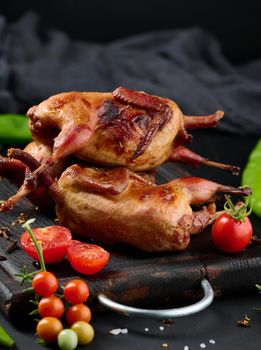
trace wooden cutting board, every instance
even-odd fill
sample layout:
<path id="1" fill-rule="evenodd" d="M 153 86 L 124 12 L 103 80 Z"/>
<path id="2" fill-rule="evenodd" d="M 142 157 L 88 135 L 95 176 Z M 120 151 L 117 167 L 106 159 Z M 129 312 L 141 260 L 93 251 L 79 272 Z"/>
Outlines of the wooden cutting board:
<path id="1" fill-rule="evenodd" d="M 199 235 L 192 237 L 191 244 L 186 251 L 180 252 L 153 254 L 140 252 L 136 249 L 122 246 L 104 247 L 112 253 L 109 263 L 103 271 L 87 278 L 73 271 L 67 261 L 52 266 L 48 269 L 53 271 L 59 279 L 61 285 L 71 278 L 82 278 L 87 280 L 91 291 L 90 304 L 95 307 L 97 294 L 104 293 L 116 301 L 126 304 L 147 307 L 157 307 L 175 306 L 181 302 L 189 303 L 201 297 L 200 281 L 205 277 L 210 281 L 216 296 L 231 294 L 248 293 L 255 291 L 255 283 L 261 283 L 261 245 L 255 245 L 238 254 L 228 255 L 219 253 L 212 244 L 210 236 L 210 229 L 207 229 Z M 0 236 L 0 255 L 7 260 L 0 260 L 0 306 L 3 312 L 16 322 L 24 322 L 28 314 L 30 293 L 25 293 L 19 284 L 20 280 L 15 276 L 24 265 L 28 271 L 35 271 L 36 268 L 31 259 L 19 248 L 10 253 L 6 253 L 10 242 Z M 22 211 L 29 218 L 37 218 L 35 226 L 41 227 L 55 224 L 54 217 L 48 217 L 36 211 L 30 202 L 25 199 L 12 211 L 8 213 L 0 213 L 0 226 L 6 226 L 10 228 L 10 236 L 12 240 L 18 239 L 23 230 L 20 224 L 12 224 Z M 185 174 L 184 171 L 177 167 L 170 170 L 162 167 L 158 175 L 159 180 L 168 179 Z M 0 199 L 8 198 L 15 191 L 15 187 L 3 179 L 0 183 Z M 256 236 L 261 227 L 260 220 L 253 218 Z"/>

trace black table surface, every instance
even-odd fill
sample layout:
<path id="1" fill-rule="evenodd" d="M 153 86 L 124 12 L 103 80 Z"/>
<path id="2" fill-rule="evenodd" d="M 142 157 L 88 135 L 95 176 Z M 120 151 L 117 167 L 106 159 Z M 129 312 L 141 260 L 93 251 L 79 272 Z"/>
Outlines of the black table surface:
<path id="1" fill-rule="evenodd" d="M 221 350 L 244 350 L 248 349 L 255 350 L 261 349 L 261 337 L 260 333 L 261 325 L 261 314 L 252 309 L 255 306 L 261 306 L 261 296 L 258 294 L 238 297 L 238 296 L 215 299 L 211 306 L 207 309 L 197 314 L 190 316 L 175 319 L 172 324 L 167 326 L 158 320 L 131 318 L 108 312 L 95 315 L 92 322 L 95 330 L 95 337 L 91 345 L 78 347 L 83 350 L 104 350 L 127 350 L 131 349 L 140 350 L 157 350 L 164 349 L 163 344 L 169 344 L 167 349 L 174 350 L 184 350 L 185 345 L 189 346 L 189 350 L 201 349 L 200 345 L 205 343 L 206 349 Z M 18 350 L 23 350 L 46 349 L 35 342 L 36 338 L 33 330 L 23 330 L 15 328 L 1 314 L 0 319 L 0 323 L 12 335 L 16 342 Z M 237 325 L 238 320 L 243 319 L 246 315 L 251 319 L 249 328 L 244 328 Z M 128 334 L 112 335 L 108 331 L 119 328 L 128 328 Z M 215 344 L 208 343 L 210 340 L 214 340 Z"/>
<path id="2" fill-rule="evenodd" d="M 174 319 L 171 324 L 167 325 L 158 320 L 152 320 L 141 318 L 131 318 L 108 312 L 94 314 L 92 322 L 96 333 L 94 341 L 88 346 L 79 348 L 88 350 L 97 349 L 148 349 L 153 350 L 166 348 L 175 350 L 184 349 L 199 349 L 204 348 L 217 350 L 222 349 L 261 349 L 261 337 L 260 333 L 261 323 L 261 315 L 253 307 L 261 307 L 261 296 L 257 290 L 253 295 L 241 295 L 239 291 L 228 297 L 216 298 L 212 304 L 205 310 L 195 315 Z M 251 137 L 239 137 L 214 130 L 194 133 L 194 140 L 192 148 L 213 160 L 231 163 L 244 167 L 249 153 L 258 139 Z M 35 330 L 27 327 L 23 329 L 16 327 L 2 315 L 0 315 L 0 325 L 4 326 L 15 339 L 18 349 L 43 349 L 42 345 L 36 344 Z M 193 170 L 193 174 L 216 180 L 225 184 L 240 185 L 240 177 L 236 177 L 218 170 L 202 167 L 201 169 Z M 244 319 L 246 314 L 251 319 L 249 328 L 238 327 L 237 321 Z M 110 335 L 110 330 L 118 328 L 128 328 L 128 334 Z M 215 344 L 209 341 L 214 340 Z"/>

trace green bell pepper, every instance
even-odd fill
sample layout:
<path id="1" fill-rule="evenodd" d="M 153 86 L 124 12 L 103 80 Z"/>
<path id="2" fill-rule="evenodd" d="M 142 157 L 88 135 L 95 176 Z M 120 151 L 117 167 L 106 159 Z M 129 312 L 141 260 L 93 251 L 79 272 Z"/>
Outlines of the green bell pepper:
<path id="1" fill-rule="evenodd" d="M 31 136 L 28 124 L 28 119 L 24 115 L 12 114 L 0 114 L 0 144 L 5 145 L 15 145 L 28 143 L 32 139 Z"/>
<path id="2" fill-rule="evenodd" d="M 251 188 L 253 193 L 250 197 L 250 202 L 253 211 L 257 216 L 261 217 L 261 138 L 251 152 L 247 163 L 242 175 L 242 185 L 249 185 Z"/>
<path id="3" fill-rule="evenodd" d="M 12 338 L 1 325 L 0 327 L 0 343 L 1 347 L 7 348 L 10 349 L 15 347 L 15 342 Z"/>

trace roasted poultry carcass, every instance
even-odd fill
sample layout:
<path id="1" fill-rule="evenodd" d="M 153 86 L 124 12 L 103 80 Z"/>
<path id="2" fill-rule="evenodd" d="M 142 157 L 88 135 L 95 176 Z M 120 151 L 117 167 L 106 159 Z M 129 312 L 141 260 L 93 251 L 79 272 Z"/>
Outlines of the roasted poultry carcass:
<path id="1" fill-rule="evenodd" d="M 31 107 L 28 113 L 30 120 L 30 127 L 34 141 L 24 149 L 42 164 L 42 168 L 47 168 L 57 178 L 68 165 L 73 163 L 72 159 L 75 155 L 78 160 L 109 167 L 125 166 L 136 172 L 153 169 L 167 160 L 177 162 L 184 162 L 194 165 L 205 164 L 229 170 L 235 173 L 239 171 L 238 167 L 210 161 L 194 153 L 181 144 L 192 139 L 185 129 L 203 128 L 216 125 L 219 119 L 223 116 L 223 112 L 219 111 L 212 115 L 206 116 L 184 116 L 174 101 L 168 99 L 149 95 L 143 92 L 133 91 L 120 87 L 111 93 L 98 93 L 76 92 L 62 93 L 51 97 L 37 106 Z M 5 159 L 1 157 L 0 162 L 0 176 L 16 172 L 22 174 L 14 181 L 20 186 L 22 176 L 25 172 L 25 181 L 18 193 L 1 205 L 1 210 L 10 210 L 20 198 L 31 193 L 30 197 L 40 207 L 47 202 L 44 188 L 38 186 L 36 173 L 32 177 L 30 172 L 26 171 L 24 166 L 15 160 Z M 36 171 L 41 172 L 41 168 Z"/>
<path id="2" fill-rule="evenodd" d="M 56 211 L 59 223 L 69 228 L 75 233 L 108 243 L 125 243 L 146 251 L 162 251 L 183 250 L 188 246 L 191 234 L 196 234 L 216 219 L 223 212 L 217 212 L 213 202 L 215 193 L 220 192 L 247 195 L 251 192 L 249 188 L 237 188 L 221 185 L 211 181 L 195 177 L 179 178 L 160 186 L 149 182 L 127 168 L 120 167 L 112 169 L 97 169 L 75 164 L 66 169 L 56 182 L 45 168 L 39 175 L 39 180 L 46 188 L 56 204 Z M 32 173 L 40 166 L 39 162 L 26 152 L 20 150 L 12 149 L 9 155 L 23 162 L 29 168 Z M 201 205 L 205 203 L 211 203 L 194 213 L 190 205 Z"/>
<path id="3" fill-rule="evenodd" d="M 191 136 L 187 133 L 186 129 L 191 129 L 211 127 L 216 125 L 219 119 L 223 117 L 223 111 L 217 111 L 214 115 L 202 116 L 184 116 L 176 103 L 169 99 L 150 95 L 143 92 L 129 90 L 120 86 L 111 93 L 83 92 L 71 92 L 58 94 L 29 109 L 27 114 L 30 120 L 30 129 L 34 140 L 45 145 L 49 145 L 52 149 L 52 155 L 49 160 L 49 164 L 73 154 L 79 159 L 96 165 L 109 167 L 124 166 L 133 171 L 145 171 L 155 168 L 168 160 L 189 163 L 193 165 L 205 164 L 229 170 L 235 173 L 239 171 L 238 167 L 210 161 L 190 151 L 183 144 L 191 140 Z"/>
<path id="4" fill-rule="evenodd" d="M 205 164 L 237 172 L 237 167 L 209 161 L 187 149 L 182 145 L 192 139 L 185 129 L 203 128 L 216 125 L 224 113 L 219 111 L 210 116 L 184 116 L 176 104 L 171 100 L 119 87 L 111 93 L 102 93 L 72 92 L 59 94 L 31 108 L 28 112 L 33 140 L 24 150 L 13 149 L 9 150 L 9 158 L 0 157 L 0 174 L 13 179 L 22 185 L 17 193 L 2 204 L 0 210 L 10 210 L 21 197 L 28 196 L 35 204 L 54 203 L 60 224 L 67 226 L 75 233 L 109 243 L 122 242 L 147 251 L 185 250 L 190 240 L 190 235 L 198 233 L 217 218 L 222 213 L 215 210 L 214 197 L 217 192 L 248 195 L 250 188 L 237 188 L 221 185 L 204 179 L 191 177 L 176 179 L 160 186 L 149 181 L 136 172 L 151 170 L 168 160 L 186 162 L 194 165 Z M 194 204 L 202 207 L 193 213 L 192 208 Z M 103 169 L 90 168 L 90 164 L 107 168 Z"/>

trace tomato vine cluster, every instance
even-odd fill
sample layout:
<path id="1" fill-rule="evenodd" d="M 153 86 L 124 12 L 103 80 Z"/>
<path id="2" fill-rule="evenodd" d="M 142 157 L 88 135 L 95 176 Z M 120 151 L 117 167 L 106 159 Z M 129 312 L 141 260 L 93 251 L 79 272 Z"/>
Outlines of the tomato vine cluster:
<path id="1" fill-rule="evenodd" d="M 89 289 L 87 285 L 83 280 L 75 279 L 68 282 L 63 289 L 63 295 L 59 296 L 55 294 L 58 288 L 58 281 L 53 273 L 46 271 L 41 271 L 34 276 L 32 283 L 33 290 L 41 297 L 37 309 L 38 313 L 42 318 L 37 322 L 36 332 L 40 339 L 46 342 L 58 341 L 59 347 L 63 350 L 72 350 L 76 348 L 78 344 L 84 345 L 88 344 L 93 340 L 94 334 L 93 328 L 89 323 L 91 319 L 91 312 L 88 306 L 84 304 L 87 300 L 89 296 Z M 66 323 L 70 328 L 64 328 L 63 323 Z"/>
<path id="2" fill-rule="evenodd" d="M 105 261 L 101 264 L 100 254 L 97 254 L 95 245 L 89 245 L 76 241 L 72 242 L 71 235 L 69 230 L 54 226 L 43 228 L 31 229 L 30 224 L 34 222 L 34 219 L 29 219 L 23 226 L 27 231 L 21 237 L 22 246 L 28 254 L 40 263 L 41 270 L 30 274 L 25 270 L 20 274 L 16 275 L 22 278 L 22 283 L 28 280 L 32 281 L 32 288 L 36 295 L 36 300 L 32 301 L 38 308 L 31 313 L 33 315 L 37 314 L 42 318 L 37 322 L 36 332 L 41 342 L 52 342 L 57 341 L 61 350 L 74 350 L 78 344 L 83 345 L 89 344 L 94 339 L 94 332 L 93 328 L 90 324 L 91 316 L 91 312 L 89 308 L 85 303 L 89 296 L 89 287 L 83 280 L 79 279 L 70 280 L 63 288 L 63 295 L 57 294 L 58 286 L 58 280 L 54 274 L 46 270 L 45 262 L 51 263 L 55 263 L 55 251 L 57 251 L 57 241 L 55 246 L 49 243 L 57 237 L 58 244 L 59 260 L 67 253 L 68 246 L 81 246 L 78 257 L 83 259 L 83 265 L 86 264 L 85 273 L 93 273 L 98 271 L 105 265 Z M 60 233 L 66 233 L 66 241 L 59 242 Z M 87 270 L 88 264 L 93 260 L 92 268 Z M 97 246 L 101 251 L 103 258 L 104 253 L 101 248 Z M 106 263 L 110 255 L 106 254 Z M 91 252 L 92 260 L 90 260 L 89 249 Z M 63 327 L 65 323 L 67 328 Z"/>

